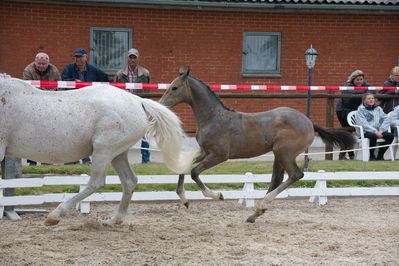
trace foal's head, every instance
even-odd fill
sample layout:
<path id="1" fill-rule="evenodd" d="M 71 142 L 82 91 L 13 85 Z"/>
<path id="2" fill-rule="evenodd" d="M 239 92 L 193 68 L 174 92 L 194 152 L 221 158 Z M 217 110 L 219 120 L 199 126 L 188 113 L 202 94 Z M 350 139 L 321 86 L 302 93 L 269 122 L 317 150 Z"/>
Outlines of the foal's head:
<path id="1" fill-rule="evenodd" d="M 164 105 L 168 107 L 172 107 L 177 104 L 182 102 L 189 103 L 190 103 L 192 99 L 191 97 L 190 88 L 188 80 L 190 69 L 184 70 L 181 67 L 179 77 L 173 80 L 169 87 L 162 97 L 159 102 Z"/>

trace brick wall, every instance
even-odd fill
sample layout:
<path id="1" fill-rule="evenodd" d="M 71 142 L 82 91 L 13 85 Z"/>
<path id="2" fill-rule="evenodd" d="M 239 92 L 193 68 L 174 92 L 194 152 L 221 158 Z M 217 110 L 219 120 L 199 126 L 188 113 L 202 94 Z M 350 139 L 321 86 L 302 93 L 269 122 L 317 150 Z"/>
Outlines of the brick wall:
<path id="1" fill-rule="evenodd" d="M 313 84 L 331 86 L 343 83 L 354 69 L 362 69 L 366 74 L 366 80 L 373 85 L 381 85 L 388 75 L 391 68 L 398 64 L 399 52 L 399 36 L 397 32 L 399 24 L 399 15 L 295 13 L 221 11 L 149 9 L 122 7 L 118 6 L 39 3 L 2 1 L 0 12 L 0 72 L 6 72 L 16 77 L 22 77 L 22 69 L 32 61 L 35 54 L 39 51 L 46 51 L 50 56 L 52 61 L 60 70 L 71 61 L 71 54 L 76 47 L 89 47 L 90 27 L 117 27 L 133 29 L 133 43 L 141 52 L 143 65 L 150 69 L 153 83 L 168 83 L 176 77 L 179 67 L 190 65 L 192 74 L 209 84 L 252 84 L 307 85 L 307 70 L 304 60 L 304 52 L 312 43 L 319 53 L 314 72 Z M 281 78 L 245 78 L 241 76 L 243 32 L 251 31 L 282 32 Z M 305 113 L 305 99 L 272 100 L 268 99 L 224 99 L 225 103 L 235 109 L 249 112 L 268 109 L 283 105 L 293 107 Z M 314 99 L 312 103 L 312 120 L 325 126 L 325 99 Z M 193 127 L 192 116 L 185 105 L 177 108 L 185 123 L 186 128 Z"/>

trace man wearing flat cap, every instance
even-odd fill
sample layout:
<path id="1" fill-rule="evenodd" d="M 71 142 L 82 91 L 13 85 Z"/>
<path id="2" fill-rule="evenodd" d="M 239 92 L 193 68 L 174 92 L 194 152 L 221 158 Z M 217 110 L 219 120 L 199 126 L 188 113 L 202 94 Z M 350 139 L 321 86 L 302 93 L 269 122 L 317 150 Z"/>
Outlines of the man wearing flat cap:
<path id="1" fill-rule="evenodd" d="M 140 57 L 139 52 L 136 48 L 131 48 L 127 53 L 127 65 L 116 73 L 115 80 L 116 82 L 131 83 L 150 83 L 150 72 L 145 68 L 139 65 Z M 141 150 L 142 159 L 142 163 L 146 163 L 150 162 L 150 153 L 148 149 L 149 148 L 149 144 L 146 139 L 143 138 L 141 144 L 142 149 Z M 135 93 L 145 92 L 149 91 L 141 89 L 142 90 L 134 90 Z"/>
<path id="2" fill-rule="evenodd" d="M 88 63 L 87 62 L 87 54 L 85 48 L 77 48 L 73 56 L 75 62 L 68 65 L 63 69 L 62 76 L 62 81 L 72 81 L 95 82 L 112 82 L 112 79 L 109 78 L 107 74 L 100 69 Z M 82 162 L 86 164 L 91 164 L 91 161 L 89 157 L 82 159 Z M 80 162 L 78 161 L 74 162 L 70 162 L 75 164 Z"/>
<path id="3" fill-rule="evenodd" d="M 73 56 L 75 62 L 68 65 L 63 69 L 62 76 L 62 80 L 67 81 L 73 81 L 96 82 L 112 82 L 112 78 L 111 80 L 104 71 L 86 62 L 88 61 L 86 50 L 83 48 L 77 48 Z"/>
<path id="4" fill-rule="evenodd" d="M 115 81 L 117 82 L 132 83 L 150 83 L 150 72 L 145 68 L 139 65 L 140 57 L 139 52 L 136 48 L 132 48 L 128 51 L 127 56 L 127 64 L 125 67 L 118 71 L 115 77 Z"/>

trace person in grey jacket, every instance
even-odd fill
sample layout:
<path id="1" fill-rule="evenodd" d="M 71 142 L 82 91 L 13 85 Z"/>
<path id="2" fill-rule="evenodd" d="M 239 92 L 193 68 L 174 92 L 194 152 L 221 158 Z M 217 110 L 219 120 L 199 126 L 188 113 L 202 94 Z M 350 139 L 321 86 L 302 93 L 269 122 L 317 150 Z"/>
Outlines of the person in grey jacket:
<path id="1" fill-rule="evenodd" d="M 380 106 L 375 103 L 375 99 L 374 95 L 370 93 L 366 93 L 363 97 L 363 103 L 359 106 L 357 110 L 356 119 L 359 125 L 363 126 L 365 138 L 369 138 L 370 142 L 370 148 L 375 147 L 378 138 L 382 138 L 386 141 L 381 145 L 386 145 L 391 144 L 394 138 L 394 134 L 387 131 L 389 130 L 390 124 L 390 120 L 387 114 L 385 114 Z M 388 147 L 378 148 L 378 154 L 375 158 L 375 149 L 370 149 L 370 161 L 380 160 L 384 160 L 384 155 Z"/>

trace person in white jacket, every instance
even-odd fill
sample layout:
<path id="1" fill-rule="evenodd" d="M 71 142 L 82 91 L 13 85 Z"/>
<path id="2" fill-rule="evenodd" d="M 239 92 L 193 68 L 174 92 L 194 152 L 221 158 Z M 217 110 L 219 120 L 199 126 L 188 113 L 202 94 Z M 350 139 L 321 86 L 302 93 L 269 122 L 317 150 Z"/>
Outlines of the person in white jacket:
<path id="1" fill-rule="evenodd" d="M 392 127 L 394 127 L 399 126 L 399 105 L 394 108 L 390 117 L 390 122 Z"/>
<path id="2" fill-rule="evenodd" d="M 391 144 L 394 138 L 394 134 L 387 131 L 389 130 L 390 124 L 390 120 L 387 114 L 385 114 L 380 106 L 375 103 L 375 99 L 374 95 L 369 93 L 365 93 L 362 99 L 362 104 L 358 108 L 356 118 L 359 125 L 363 126 L 365 138 L 369 138 L 370 142 L 370 148 L 375 147 L 378 138 L 382 138 L 386 141 L 381 145 L 386 145 Z M 378 154 L 375 158 L 375 149 L 370 149 L 370 161 L 380 160 L 384 160 L 384 155 L 388 147 L 378 148 Z"/>

